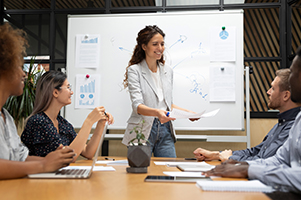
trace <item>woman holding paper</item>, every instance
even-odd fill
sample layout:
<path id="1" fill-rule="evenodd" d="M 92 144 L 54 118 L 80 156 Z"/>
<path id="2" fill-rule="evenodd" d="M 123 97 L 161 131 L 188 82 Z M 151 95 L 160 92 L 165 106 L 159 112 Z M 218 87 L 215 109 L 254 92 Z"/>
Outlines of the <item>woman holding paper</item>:
<path id="1" fill-rule="evenodd" d="M 169 117 L 169 111 L 175 108 L 189 112 L 193 112 L 179 107 L 173 104 L 172 96 L 173 78 L 173 72 L 171 68 L 165 65 L 163 54 L 165 48 L 164 45 L 164 39 L 165 35 L 161 29 L 155 25 L 153 26 L 147 26 L 138 33 L 137 44 L 135 48 L 131 59 L 126 69 L 124 83 L 124 87 L 129 89 L 130 96 L 133 110 L 129 120 L 122 143 L 128 145 L 129 141 L 136 136 L 129 132 L 143 120 L 145 121 L 143 128 L 143 133 L 150 143 L 152 151 L 155 157 L 176 157 L 174 142 L 176 141 L 175 132 L 171 120 L 175 120 L 175 118 Z M 197 119 L 189 119 L 193 121 Z"/>

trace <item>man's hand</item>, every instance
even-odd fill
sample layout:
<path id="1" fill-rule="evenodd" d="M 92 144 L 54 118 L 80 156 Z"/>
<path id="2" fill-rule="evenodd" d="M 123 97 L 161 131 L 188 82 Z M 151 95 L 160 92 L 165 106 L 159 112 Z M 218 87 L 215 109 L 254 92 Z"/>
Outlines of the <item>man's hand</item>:
<path id="1" fill-rule="evenodd" d="M 198 158 L 196 159 L 200 161 L 209 160 L 218 160 L 219 158 L 219 152 L 217 151 L 210 151 L 205 149 L 199 148 L 198 148 L 193 152 L 195 156 L 195 158 Z"/>
<path id="2" fill-rule="evenodd" d="M 238 164 L 224 164 L 216 166 L 215 168 L 208 171 L 204 173 L 207 176 L 219 176 L 224 177 L 241 178 L 247 178 L 248 176 L 248 170 L 249 166 L 250 165 L 246 164 L 241 165 L 239 162 Z"/>
<path id="3" fill-rule="evenodd" d="M 248 163 L 243 161 L 238 161 L 231 159 L 229 159 L 222 163 L 223 164 L 231 164 L 244 165 L 248 165 Z"/>
<path id="4" fill-rule="evenodd" d="M 229 157 L 232 156 L 232 150 L 226 150 L 228 149 L 225 150 L 221 152 L 220 151 L 219 158 L 222 162 L 223 162 L 227 160 L 228 160 Z"/>

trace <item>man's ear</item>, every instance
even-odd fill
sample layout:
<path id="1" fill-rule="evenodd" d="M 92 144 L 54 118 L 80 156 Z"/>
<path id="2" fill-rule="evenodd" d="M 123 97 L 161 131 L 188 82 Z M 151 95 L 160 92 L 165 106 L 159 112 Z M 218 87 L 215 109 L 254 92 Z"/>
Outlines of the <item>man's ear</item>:
<path id="1" fill-rule="evenodd" d="M 53 97 L 57 98 L 59 94 L 59 91 L 56 89 L 54 89 L 53 92 Z"/>
<path id="2" fill-rule="evenodd" d="M 284 92 L 283 100 L 286 102 L 290 100 L 291 96 L 291 92 L 287 90 L 285 91 Z"/>

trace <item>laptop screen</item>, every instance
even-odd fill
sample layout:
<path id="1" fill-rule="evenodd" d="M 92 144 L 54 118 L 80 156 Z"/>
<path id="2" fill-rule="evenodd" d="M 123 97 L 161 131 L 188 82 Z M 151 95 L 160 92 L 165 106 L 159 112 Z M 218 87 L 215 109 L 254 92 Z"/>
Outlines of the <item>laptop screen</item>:
<path id="1" fill-rule="evenodd" d="M 99 142 L 98 147 L 93 158 L 93 161 L 91 170 L 93 170 L 94 167 L 98 157 L 100 149 L 102 146 L 105 136 L 105 135 L 107 131 L 108 124 L 106 123 L 101 137 Z"/>

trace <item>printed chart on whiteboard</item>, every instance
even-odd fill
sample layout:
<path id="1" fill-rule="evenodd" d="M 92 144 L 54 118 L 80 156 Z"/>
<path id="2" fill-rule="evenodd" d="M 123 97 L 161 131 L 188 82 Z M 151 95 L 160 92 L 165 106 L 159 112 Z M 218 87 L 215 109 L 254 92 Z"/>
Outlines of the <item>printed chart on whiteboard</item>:
<path id="1" fill-rule="evenodd" d="M 99 92 L 95 92 L 100 90 L 100 75 L 95 75 L 77 74 L 76 77 L 76 81 L 75 104 L 75 108 L 94 108 L 98 106 L 99 106 Z"/>
<path id="2" fill-rule="evenodd" d="M 78 34 L 76 37 L 76 58 L 75 67 L 78 68 L 98 68 L 99 66 L 99 58 L 98 60 L 100 53 L 100 36 L 98 35 L 86 35 Z"/>

